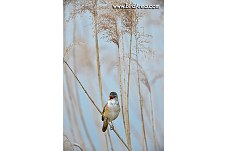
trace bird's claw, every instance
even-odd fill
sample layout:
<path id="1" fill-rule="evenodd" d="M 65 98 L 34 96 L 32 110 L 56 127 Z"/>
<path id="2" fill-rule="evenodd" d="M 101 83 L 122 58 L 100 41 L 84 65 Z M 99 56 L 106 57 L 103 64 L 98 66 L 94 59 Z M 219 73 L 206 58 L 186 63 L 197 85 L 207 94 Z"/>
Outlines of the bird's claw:
<path id="1" fill-rule="evenodd" d="M 112 126 L 111 125 L 110 130 L 114 130 L 114 126 Z"/>

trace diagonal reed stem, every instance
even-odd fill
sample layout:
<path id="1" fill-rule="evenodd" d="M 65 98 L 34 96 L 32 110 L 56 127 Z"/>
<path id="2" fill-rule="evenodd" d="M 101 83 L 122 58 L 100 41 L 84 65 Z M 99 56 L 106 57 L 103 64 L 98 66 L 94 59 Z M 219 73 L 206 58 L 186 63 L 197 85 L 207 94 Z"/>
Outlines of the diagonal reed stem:
<path id="1" fill-rule="evenodd" d="M 111 149 L 111 151 L 114 151 L 112 143 L 112 140 L 110 136 L 109 130 L 107 130 L 107 133 L 109 138 Z"/>
<path id="2" fill-rule="evenodd" d="M 101 111 L 90 96 L 80 81 L 76 75 L 73 71 L 72 69 L 67 62 L 67 60 L 66 62 L 64 58 L 63 61 L 67 66 L 70 70 L 80 85 L 85 93 L 89 99 L 93 104 L 100 114 L 102 115 L 102 112 Z M 128 150 L 130 151 L 130 150 L 124 141 L 115 129 L 113 129 L 113 130 L 118 137 Z"/>

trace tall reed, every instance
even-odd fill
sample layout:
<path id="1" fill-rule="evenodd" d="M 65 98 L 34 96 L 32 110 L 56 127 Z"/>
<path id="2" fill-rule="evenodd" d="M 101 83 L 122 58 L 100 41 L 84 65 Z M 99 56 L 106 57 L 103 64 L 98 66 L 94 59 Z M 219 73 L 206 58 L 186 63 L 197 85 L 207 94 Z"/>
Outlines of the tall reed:
<path id="1" fill-rule="evenodd" d="M 136 53 L 137 69 L 137 79 L 138 91 L 140 103 L 140 104 L 141 120 L 142 124 L 143 138 L 145 142 L 146 150 L 147 151 L 148 151 L 148 147 L 146 137 L 145 126 L 144 122 L 143 107 L 143 100 L 141 92 L 140 83 L 140 73 L 138 64 L 139 60 L 139 56 L 138 58 L 139 52 L 138 47 L 139 33 L 136 33 Z"/>

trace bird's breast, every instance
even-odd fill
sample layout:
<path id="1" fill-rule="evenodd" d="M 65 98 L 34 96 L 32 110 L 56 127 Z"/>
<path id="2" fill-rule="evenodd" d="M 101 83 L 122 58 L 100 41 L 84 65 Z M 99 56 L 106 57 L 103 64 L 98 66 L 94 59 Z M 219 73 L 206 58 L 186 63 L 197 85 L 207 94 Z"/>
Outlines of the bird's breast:
<path id="1" fill-rule="evenodd" d="M 120 111 L 120 107 L 119 104 L 118 104 L 114 102 L 108 102 L 108 116 L 107 116 L 109 120 L 110 121 L 115 120 L 118 116 Z"/>
<path id="2" fill-rule="evenodd" d="M 119 104 L 118 104 L 114 102 L 108 102 L 108 108 L 111 110 L 118 110 L 119 106 L 120 108 Z"/>

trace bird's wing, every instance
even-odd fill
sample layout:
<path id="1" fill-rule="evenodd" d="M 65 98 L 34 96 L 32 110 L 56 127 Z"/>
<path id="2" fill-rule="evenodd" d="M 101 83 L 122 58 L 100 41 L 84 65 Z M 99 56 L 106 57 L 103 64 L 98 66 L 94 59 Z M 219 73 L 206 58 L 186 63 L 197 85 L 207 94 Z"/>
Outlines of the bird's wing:
<path id="1" fill-rule="evenodd" d="M 106 103 L 103 109 L 102 113 L 103 115 L 105 111 L 107 106 L 107 103 Z M 104 117 L 102 115 L 102 121 L 104 121 Z"/>

